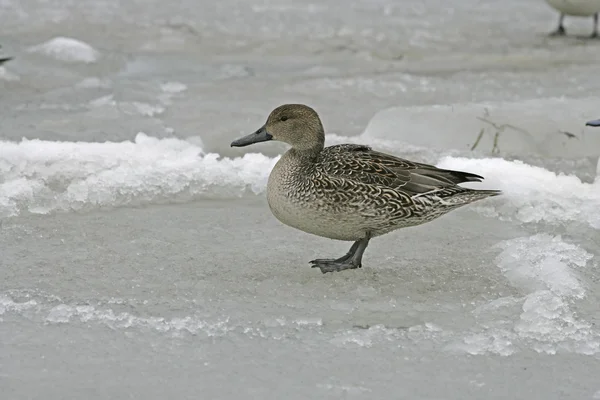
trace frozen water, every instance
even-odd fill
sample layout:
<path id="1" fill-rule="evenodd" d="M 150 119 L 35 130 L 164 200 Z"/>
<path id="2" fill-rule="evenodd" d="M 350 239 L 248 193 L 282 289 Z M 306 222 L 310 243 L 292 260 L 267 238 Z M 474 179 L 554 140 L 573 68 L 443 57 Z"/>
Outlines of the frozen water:
<path id="1" fill-rule="evenodd" d="M 2 53 L 16 57 L 0 67 L 0 337 L 0 387 L 7 398 L 159 399 L 317 398 L 422 399 L 597 399 L 600 373 L 600 163 L 600 130 L 584 125 L 600 111 L 599 42 L 588 39 L 592 19 L 567 19 L 568 38 L 548 38 L 559 16 L 541 0 L 371 1 L 302 3 L 285 0 L 164 3 L 150 0 L 0 0 Z M 407 229 L 374 240 L 365 254 L 363 269 L 324 276 L 307 265 L 309 259 L 342 255 L 350 245 L 307 235 L 279 224 L 270 213 L 264 194 L 269 172 L 286 146 L 272 142 L 241 149 L 229 147 L 231 140 L 259 128 L 271 109 L 285 101 L 312 104 L 323 117 L 328 144 L 359 143 L 418 161 L 480 174 L 486 180 L 469 186 L 503 190 L 503 195 L 465 207 L 426 225 Z"/>
<path id="2" fill-rule="evenodd" d="M 486 177 L 486 183 L 480 187 L 501 189 L 505 195 L 503 204 L 492 209 L 481 205 L 495 215 L 508 219 L 516 219 L 524 223 L 535 223 L 543 221 L 551 224 L 562 225 L 568 222 L 576 221 L 596 229 L 600 229 L 600 215 L 594 211 L 600 208 L 600 181 L 593 183 L 582 182 L 578 177 L 571 175 L 558 174 L 539 167 L 528 165 L 520 161 L 508 161 L 500 158 L 488 159 L 474 159 L 446 157 L 436 165 L 443 168 L 472 171 Z"/>
<path id="3" fill-rule="evenodd" d="M 98 51 L 86 43 L 80 41 L 72 38 L 62 37 L 57 37 L 42 44 L 30 48 L 29 51 L 46 55 L 61 61 L 72 62 L 92 63 L 97 61 L 100 55 Z"/>
<path id="4" fill-rule="evenodd" d="M 17 81 L 19 80 L 19 76 L 15 74 L 10 72 L 5 68 L 1 66 L 0 67 L 0 79 L 7 81 Z"/>
<path id="5" fill-rule="evenodd" d="M 425 147 L 444 149 L 452 148 L 465 150 L 472 149 L 491 154 L 499 152 L 506 154 L 528 155 L 537 154 L 548 157 L 578 158 L 589 155 L 597 155 L 600 147 L 600 136 L 590 128 L 586 128 L 582 122 L 586 121 L 600 109 L 600 101 L 597 97 L 577 99 L 538 99 L 514 102 L 440 105 L 433 107 L 390 108 L 377 113 L 366 128 L 366 136 L 377 138 L 392 138 Z"/>
<path id="6" fill-rule="evenodd" d="M 70 211 L 87 210 L 98 207 L 111 207 L 161 201 L 166 202 L 190 200 L 206 197 L 232 196 L 241 195 L 247 188 L 258 194 L 264 191 L 269 171 L 277 160 L 258 154 L 247 154 L 242 157 L 220 159 L 218 154 L 211 153 L 205 154 L 201 147 L 180 139 L 155 139 L 140 132 L 132 142 L 110 143 L 54 142 L 36 140 L 24 140 L 20 143 L 0 142 L 0 169 L 4 181 L 0 185 L 0 216 L 17 216 L 22 210 L 44 214 L 53 211 Z"/>
<path id="7" fill-rule="evenodd" d="M 560 236 L 552 237 L 546 234 L 539 234 L 533 236 L 509 240 L 500 243 L 496 246 L 504 250 L 498 257 L 498 265 L 508 279 L 517 287 L 522 287 L 526 290 L 548 290 L 557 296 L 583 298 L 585 291 L 571 267 L 584 268 L 587 263 L 593 256 L 577 246 L 563 242 Z"/>

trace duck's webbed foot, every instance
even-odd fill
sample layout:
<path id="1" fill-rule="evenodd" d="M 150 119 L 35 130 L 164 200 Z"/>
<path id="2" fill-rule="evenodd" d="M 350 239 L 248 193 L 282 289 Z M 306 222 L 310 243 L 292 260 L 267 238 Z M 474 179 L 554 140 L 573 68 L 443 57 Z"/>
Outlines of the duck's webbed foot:
<path id="1" fill-rule="evenodd" d="M 564 36 L 566 35 L 566 31 L 564 27 L 560 26 L 557 30 L 550 33 L 549 36 L 553 37 L 560 36 Z"/>
<path id="2" fill-rule="evenodd" d="M 348 269 L 362 268 L 362 256 L 370 240 L 370 233 L 368 233 L 366 237 L 355 242 L 350 249 L 347 254 L 337 259 L 317 259 L 310 261 L 312 268 L 320 268 L 321 272 L 323 273 L 340 271 Z"/>
<path id="3" fill-rule="evenodd" d="M 322 259 L 320 260 L 315 260 L 311 261 L 312 265 L 312 268 L 320 268 L 321 272 L 324 274 L 328 272 L 337 272 L 348 269 L 354 269 L 362 267 L 361 263 L 355 264 L 351 259 L 344 261 L 330 260 L 326 260 Z"/>

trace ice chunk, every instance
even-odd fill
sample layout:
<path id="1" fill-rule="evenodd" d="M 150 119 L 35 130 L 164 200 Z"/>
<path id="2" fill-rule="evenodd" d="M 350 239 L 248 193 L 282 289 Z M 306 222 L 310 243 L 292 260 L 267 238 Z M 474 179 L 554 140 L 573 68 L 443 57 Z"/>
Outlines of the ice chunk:
<path id="1" fill-rule="evenodd" d="M 555 354 L 561 350 L 591 355 L 600 352 L 600 334 L 594 330 L 592 325 L 586 321 L 577 319 L 574 313 L 564 299 L 547 290 L 535 292 L 527 296 L 523 306 L 523 311 L 518 322 L 515 327 L 515 331 L 520 337 L 533 341 L 533 348 L 539 352 Z"/>
<path id="2" fill-rule="evenodd" d="M 52 308 L 46 318 L 46 321 L 52 323 L 68 323 L 70 319 L 75 312 L 74 308 L 65 304 L 61 304 Z"/>
<path id="3" fill-rule="evenodd" d="M 30 52 L 42 54 L 56 59 L 62 61 L 71 62 L 94 63 L 100 58 L 100 53 L 87 43 L 72 38 L 64 37 L 57 37 L 44 43 L 30 48 Z"/>
<path id="4" fill-rule="evenodd" d="M 584 268 L 594 256 L 579 246 L 564 242 L 561 237 L 544 234 L 538 234 L 531 236 L 502 241 L 495 247 L 503 250 L 496 258 L 496 263 L 508 280 L 524 294 L 522 298 L 508 297 L 498 299 L 476 308 L 473 313 L 480 323 L 479 327 L 460 340 L 450 344 L 447 348 L 474 354 L 492 353 L 502 355 L 509 355 L 523 348 L 532 349 L 541 353 L 555 354 L 562 351 L 584 354 L 600 354 L 600 333 L 594 329 L 593 325 L 577 316 L 571 308 L 573 302 L 582 299 L 586 294 L 584 285 L 575 270 Z"/>
<path id="5" fill-rule="evenodd" d="M 231 328 L 228 324 L 227 318 L 214 321 L 208 321 L 194 316 L 178 317 L 168 319 L 156 316 L 141 316 L 126 312 L 116 312 L 112 309 L 108 308 L 100 308 L 90 305 L 76 305 L 60 304 L 51 308 L 46 318 L 46 322 L 53 323 L 68 323 L 77 320 L 84 322 L 92 322 L 106 325 L 114 329 L 142 328 L 153 330 L 159 332 L 168 332 L 172 334 L 179 335 L 186 332 L 192 334 L 202 333 L 211 336 L 218 336 L 226 334 Z"/>
<path id="6" fill-rule="evenodd" d="M 35 300 L 31 300 L 24 302 L 16 302 L 11 298 L 5 295 L 0 294 L 0 316 L 8 312 L 13 312 L 20 313 L 20 312 L 34 308 L 38 306 L 38 304 Z"/>
<path id="7" fill-rule="evenodd" d="M 504 356 L 508 356 L 515 353 L 515 348 L 509 335 L 502 334 L 505 332 L 498 332 L 494 333 L 479 333 L 466 336 L 461 342 L 455 343 L 448 346 L 448 350 L 454 350 L 463 351 L 469 354 L 478 355 L 489 353 L 496 354 Z"/>
<path id="8" fill-rule="evenodd" d="M 560 237 L 547 234 L 538 234 L 528 237 L 523 237 L 504 241 L 495 246 L 503 250 L 496 258 L 496 263 L 505 275 L 515 286 L 528 292 L 540 290 L 548 290 L 558 296 L 583 298 L 585 291 L 576 274 L 574 268 L 583 268 L 593 256 L 577 245 L 566 243 Z"/>
<path id="9" fill-rule="evenodd" d="M 588 184 L 573 176 L 558 174 L 539 167 L 532 166 L 519 161 L 510 161 L 499 158 L 471 159 L 456 157 L 445 157 L 436 165 L 441 168 L 463 170 L 482 175 L 486 179 L 481 183 L 465 184 L 464 186 L 478 188 L 499 189 L 503 191 L 503 196 L 499 197 L 494 207 L 495 212 L 505 219 L 515 219 L 524 223 L 541 222 L 561 225 L 568 222 L 577 222 L 585 224 L 595 229 L 600 229 L 600 192 L 600 183 Z"/>
<path id="10" fill-rule="evenodd" d="M 101 79 L 96 77 L 90 77 L 84 79 L 75 85 L 79 88 L 86 88 L 84 89 L 93 88 L 110 88 L 111 84 L 109 80 L 105 79 Z"/>
<path id="11" fill-rule="evenodd" d="M 552 236 L 545 233 L 500 242 L 496 247 L 503 249 L 496 259 L 497 264 L 509 281 L 523 291 L 528 292 L 524 299 L 520 316 L 513 327 L 517 337 L 532 342 L 532 347 L 537 351 L 553 354 L 561 350 L 586 354 L 594 354 L 600 351 L 600 334 L 594 330 L 591 324 L 576 317 L 568 302 L 585 297 L 585 289 L 575 270 L 586 266 L 593 256 L 579 246 L 564 242 L 560 236 Z M 512 337 L 509 332 L 506 337 Z"/>
<path id="12" fill-rule="evenodd" d="M 198 140 L 158 139 L 139 133 L 133 141 L 96 143 L 78 142 L 59 142 L 25 139 L 20 142 L 0 141 L 0 173 L 4 177 L 0 184 L 0 216 L 16 216 L 23 210 L 42 214 L 54 211 L 82 210 L 99 207 L 146 203 L 156 201 L 162 202 L 201 197 L 239 196 L 248 189 L 255 193 L 263 193 L 269 173 L 277 159 L 251 153 L 234 159 L 222 158 L 217 154 L 205 154 Z"/>
<path id="13" fill-rule="evenodd" d="M 187 90 L 187 86 L 185 84 L 178 82 L 167 82 L 163 84 L 162 83 L 161 88 L 162 90 L 167 93 L 179 93 L 184 91 Z"/>

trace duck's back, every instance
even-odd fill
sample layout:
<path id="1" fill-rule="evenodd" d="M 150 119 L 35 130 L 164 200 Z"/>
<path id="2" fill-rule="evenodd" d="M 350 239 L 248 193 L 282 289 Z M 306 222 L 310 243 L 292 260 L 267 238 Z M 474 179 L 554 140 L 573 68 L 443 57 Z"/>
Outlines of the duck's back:
<path id="1" fill-rule="evenodd" d="M 443 170 L 431 165 L 415 162 L 372 150 L 369 146 L 349 144 L 326 147 L 322 152 L 316 164 L 318 168 L 328 175 L 339 177 L 363 183 L 379 185 L 400 191 L 410 196 L 426 193 L 432 190 L 453 187 L 460 183 L 482 181 L 482 177 L 478 175 L 459 171 Z"/>

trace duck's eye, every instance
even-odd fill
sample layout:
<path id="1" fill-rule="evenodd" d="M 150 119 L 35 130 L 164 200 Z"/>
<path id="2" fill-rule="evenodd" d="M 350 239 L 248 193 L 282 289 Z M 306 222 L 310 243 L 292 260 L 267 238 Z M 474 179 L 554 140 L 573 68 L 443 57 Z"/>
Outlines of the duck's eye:
<path id="1" fill-rule="evenodd" d="M 288 120 L 288 117 L 287 116 L 283 116 L 279 119 L 282 121 L 284 121 Z"/>

